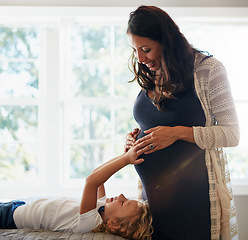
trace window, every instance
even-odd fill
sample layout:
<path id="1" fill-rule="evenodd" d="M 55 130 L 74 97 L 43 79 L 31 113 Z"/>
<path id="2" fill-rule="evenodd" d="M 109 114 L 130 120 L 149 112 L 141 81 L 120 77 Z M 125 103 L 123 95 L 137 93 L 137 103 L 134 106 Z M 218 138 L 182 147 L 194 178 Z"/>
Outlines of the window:
<path id="1" fill-rule="evenodd" d="M 132 116 L 132 106 L 139 90 L 137 83 L 127 83 L 133 77 L 128 68 L 128 59 L 131 53 L 126 36 L 126 26 L 128 14 L 132 9 L 119 9 L 119 14 L 112 14 L 111 9 L 98 17 L 94 8 L 81 9 L 79 16 L 74 14 L 75 10 L 69 8 L 66 15 L 63 10 L 56 12 L 56 18 L 51 10 L 51 17 L 45 14 L 46 9 L 40 11 L 37 17 L 32 16 L 28 10 L 18 13 L 16 19 L 3 13 L 0 19 L 0 141 L 0 179 L 1 183 L 0 198 L 6 198 L 48 195 L 67 195 L 81 196 L 84 178 L 99 164 L 123 152 L 123 148 L 126 133 L 130 131 L 137 126 Z M 179 10 L 171 14 L 187 38 L 196 48 L 208 51 L 223 63 L 227 70 L 239 117 L 241 132 L 241 141 L 239 147 L 227 149 L 232 178 L 247 182 L 248 176 L 247 128 L 246 123 L 247 119 L 248 99 L 246 92 L 247 83 L 245 71 L 245 57 L 248 53 L 248 19 L 235 17 L 226 19 L 220 18 L 213 21 L 209 18 L 196 17 L 192 20 L 190 12 Z M 137 189 L 137 176 L 132 166 L 116 174 L 111 181 L 111 190 L 114 194 L 118 194 L 121 187 L 128 196 L 135 196 Z"/>
<path id="2" fill-rule="evenodd" d="M 61 17 L 58 25 L 58 18 L 49 23 L 43 20 L 35 25 L 25 28 L 33 24 L 27 22 L 6 24 L 1 26 L 2 36 L 8 36 L 2 40 L 3 52 L 12 49 L 17 60 L 3 54 L 1 60 L 2 65 L 12 61 L 23 62 L 27 61 L 35 64 L 36 69 L 21 67 L 17 74 L 6 78 L 7 70 L 2 67 L 2 72 L 0 80 L 6 87 L 2 90 L 7 93 L 16 92 L 20 94 L 0 97 L 1 115 L 1 138 L 2 149 L 1 153 L 4 160 L 1 164 L 1 180 L 4 184 L 4 197 L 43 195 L 69 195 L 72 188 L 72 195 L 80 196 L 82 191 L 83 179 L 99 164 L 122 153 L 124 149 L 124 139 L 127 132 L 136 127 L 132 114 L 132 105 L 139 88 L 136 84 L 127 84 L 132 79 L 132 75 L 128 68 L 128 60 L 131 50 L 127 42 L 125 24 L 100 21 L 90 24 Z M 115 175 L 115 182 L 122 185 L 123 180 L 137 183 L 137 177 L 133 167 L 129 167 Z M 6 110 L 13 104 L 15 108 L 11 116 Z M 126 189 L 136 196 L 137 189 L 133 184 L 132 190 Z M 13 129 L 19 134 L 9 140 L 8 136 L 15 133 Z M 9 146 L 11 144 L 18 147 L 14 152 Z M 12 72 L 19 69 L 16 65 L 12 67 Z M 27 80 L 23 82 L 23 72 L 25 72 Z M 16 36 L 16 41 L 6 40 L 13 39 L 12 35 Z M 23 84 L 21 88 L 16 82 Z M 17 82 L 10 81 L 11 77 Z M 7 34 L 3 31 L 8 28 Z M 26 54 L 23 58 L 22 51 Z M 25 143 L 28 147 L 24 148 Z M 32 74 L 36 76 L 31 78 Z"/>
<path id="3" fill-rule="evenodd" d="M 0 81 L 1 85 L 0 96 L 0 157 L 0 181 L 13 180 L 32 179 L 37 177 L 38 169 L 38 116 L 39 74 L 38 59 L 40 42 L 39 41 L 39 28 L 35 26 L 24 26 L 18 27 L 14 25 L 0 25 Z"/>
<path id="4" fill-rule="evenodd" d="M 127 132 L 135 126 L 132 116 L 132 110 L 134 90 L 135 85 L 128 84 L 128 80 L 132 79 L 131 72 L 127 69 L 128 59 L 131 51 L 126 40 L 125 26 L 109 24 L 108 25 L 96 24 L 93 25 L 76 23 L 70 30 L 67 35 L 69 44 L 68 59 L 67 63 L 68 67 L 67 72 L 68 76 L 65 80 L 64 117 L 65 124 L 63 129 L 67 131 L 64 140 L 64 156 L 68 156 L 67 160 L 69 172 L 65 172 L 69 179 L 73 179 L 85 177 L 97 166 L 108 159 L 123 152 L 123 138 Z M 132 170 L 128 171 L 121 171 L 115 176 L 122 177 L 125 175 L 129 178 L 134 175 Z"/>

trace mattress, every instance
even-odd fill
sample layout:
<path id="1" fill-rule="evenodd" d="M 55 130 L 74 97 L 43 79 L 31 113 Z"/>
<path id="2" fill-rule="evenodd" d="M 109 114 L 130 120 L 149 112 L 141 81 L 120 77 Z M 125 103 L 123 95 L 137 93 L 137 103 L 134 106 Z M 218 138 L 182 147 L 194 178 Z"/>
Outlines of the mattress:
<path id="1" fill-rule="evenodd" d="M 39 229 L 29 229 L 25 228 L 27 229 L 0 229 L 0 240 L 31 240 L 53 240 L 57 239 L 64 240 L 68 239 L 71 240 L 123 240 L 125 239 L 111 234 L 101 233 L 88 233 L 80 234 L 76 233 L 60 232 L 56 232 L 47 230 Z"/>

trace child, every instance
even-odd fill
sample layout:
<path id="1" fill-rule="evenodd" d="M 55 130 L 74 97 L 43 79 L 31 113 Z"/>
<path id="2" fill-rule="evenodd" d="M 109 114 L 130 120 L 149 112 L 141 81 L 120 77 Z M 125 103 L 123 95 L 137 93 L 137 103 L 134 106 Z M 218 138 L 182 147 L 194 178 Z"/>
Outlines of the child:
<path id="1" fill-rule="evenodd" d="M 82 233 L 93 231 L 94 232 L 105 232 L 114 234 L 129 239 L 151 239 L 152 229 L 151 223 L 152 219 L 147 204 L 133 200 L 129 200 L 122 194 L 114 198 L 106 198 L 105 195 L 104 183 L 115 173 L 129 164 L 140 164 L 145 160 L 137 158 L 144 152 L 137 146 L 131 148 L 128 152 L 103 164 L 97 168 L 87 177 L 82 197 L 80 203 L 76 200 L 65 198 L 53 199 L 40 199 L 32 203 L 27 204 L 21 201 L 14 201 L 6 203 L 0 203 L 0 228 L 36 228 L 49 229 L 55 231 Z"/>

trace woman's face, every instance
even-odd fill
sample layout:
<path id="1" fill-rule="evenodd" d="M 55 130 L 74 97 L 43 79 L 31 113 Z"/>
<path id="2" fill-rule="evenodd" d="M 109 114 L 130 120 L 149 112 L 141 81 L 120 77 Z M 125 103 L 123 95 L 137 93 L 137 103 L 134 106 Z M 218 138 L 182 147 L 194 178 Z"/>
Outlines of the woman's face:
<path id="1" fill-rule="evenodd" d="M 128 36 L 129 43 L 132 48 L 134 52 L 135 57 L 137 58 L 138 62 L 145 65 L 152 71 L 156 71 L 161 68 L 161 58 L 163 53 L 161 44 L 160 43 L 149 38 L 137 36 L 129 33 Z"/>

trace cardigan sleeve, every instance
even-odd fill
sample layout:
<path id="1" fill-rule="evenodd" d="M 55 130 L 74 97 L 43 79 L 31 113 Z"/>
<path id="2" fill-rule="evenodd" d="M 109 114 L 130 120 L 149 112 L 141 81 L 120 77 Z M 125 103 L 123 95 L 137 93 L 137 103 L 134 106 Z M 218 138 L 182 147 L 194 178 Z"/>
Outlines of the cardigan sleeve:
<path id="1" fill-rule="evenodd" d="M 203 149 L 209 149 L 223 147 L 233 147 L 238 145 L 239 141 L 239 129 L 237 116 L 234 102 L 232 96 L 230 86 L 227 77 L 226 71 L 222 63 L 215 59 L 216 58 L 211 58 L 204 63 L 200 68 L 200 70 L 196 73 L 195 77 L 198 84 L 196 86 L 196 91 L 200 100 L 206 116 L 206 123 L 205 127 L 193 127 L 193 132 L 195 141 L 198 146 Z"/>

